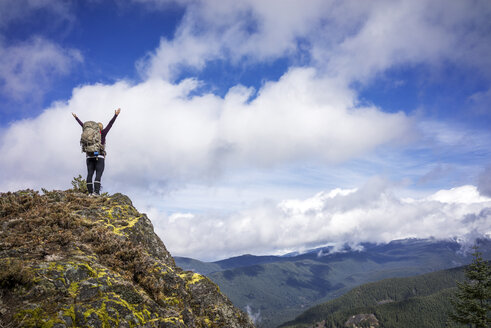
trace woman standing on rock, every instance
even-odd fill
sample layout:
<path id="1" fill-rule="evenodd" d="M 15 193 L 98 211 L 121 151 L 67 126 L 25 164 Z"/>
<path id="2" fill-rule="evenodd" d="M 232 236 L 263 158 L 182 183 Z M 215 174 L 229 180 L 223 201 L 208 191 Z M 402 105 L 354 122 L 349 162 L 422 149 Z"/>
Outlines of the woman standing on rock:
<path id="1" fill-rule="evenodd" d="M 79 119 L 75 113 L 72 114 L 79 124 L 82 126 L 83 130 L 81 140 L 82 151 L 86 153 L 87 172 L 88 171 L 86 182 L 89 195 L 100 195 L 101 179 L 105 165 L 105 154 L 106 156 L 105 148 L 106 136 L 115 121 L 121 110 L 119 107 L 115 112 L 115 114 L 106 127 L 104 129 L 102 123 L 97 123 L 93 121 L 88 121 L 84 123 Z M 94 183 L 92 182 L 92 178 L 95 171 L 96 175 Z"/>

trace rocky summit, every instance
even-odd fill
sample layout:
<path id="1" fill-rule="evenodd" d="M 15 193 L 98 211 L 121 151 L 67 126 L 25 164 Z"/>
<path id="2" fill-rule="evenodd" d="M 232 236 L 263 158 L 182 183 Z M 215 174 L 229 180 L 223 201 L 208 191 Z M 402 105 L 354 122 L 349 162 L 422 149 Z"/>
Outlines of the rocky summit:
<path id="1" fill-rule="evenodd" d="M 137 211 L 128 197 L 121 194 L 92 197 L 75 190 L 39 192 L 28 190 L 0 194 L 0 327 L 164 327 L 168 328 L 195 327 L 214 327 L 241 328 L 254 327 L 247 315 L 235 307 L 220 291 L 217 285 L 204 276 L 176 267 L 174 260 L 154 231 L 148 216 Z"/>

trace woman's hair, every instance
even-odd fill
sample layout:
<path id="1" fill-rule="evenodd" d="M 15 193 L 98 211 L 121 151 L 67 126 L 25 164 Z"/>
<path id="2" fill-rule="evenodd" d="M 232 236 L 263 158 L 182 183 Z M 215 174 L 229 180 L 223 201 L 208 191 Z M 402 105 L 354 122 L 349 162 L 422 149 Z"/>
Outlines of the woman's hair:
<path id="1" fill-rule="evenodd" d="M 103 124 L 100 122 L 98 122 L 98 123 L 100 130 L 103 130 Z"/>

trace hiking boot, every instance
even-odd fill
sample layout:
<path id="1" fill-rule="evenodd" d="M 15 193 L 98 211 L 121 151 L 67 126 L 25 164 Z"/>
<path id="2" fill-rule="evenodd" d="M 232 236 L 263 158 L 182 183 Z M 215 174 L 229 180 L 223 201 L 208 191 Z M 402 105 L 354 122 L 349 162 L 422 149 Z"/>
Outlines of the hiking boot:
<path id="1" fill-rule="evenodd" d="M 94 184 L 94 188 L 95 186 L 94 190 L 95 194 L 100 195 L 101 185 L 102 184 L 98 181 L 95 181 Z"/>
<path id="2" fill-rule="evenodd" d="M 90 196 L 92 194 L 94 190 L 93 189 L 93 183 L 87 183 L 87 189 Z"/>

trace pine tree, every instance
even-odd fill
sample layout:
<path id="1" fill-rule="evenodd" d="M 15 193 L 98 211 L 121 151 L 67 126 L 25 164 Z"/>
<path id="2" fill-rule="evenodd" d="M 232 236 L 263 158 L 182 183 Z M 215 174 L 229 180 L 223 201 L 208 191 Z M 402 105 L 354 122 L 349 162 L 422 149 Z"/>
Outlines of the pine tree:
<path id="1" fill-rule="evenodd" d="M 454 321 L 461 324 L 466 324 L 470 327 L 481 328 L 491 327 L 491 268 L 490 264 L 482 259 L 481 253 L 477 251 L 477 247 L 474 247 L 475 251 L 472 255 L 474 257 L 473 261 L 466 270 L 466 275 L 467 281 L 461 283 L 457 283 L 458 287 L 455 297 L 451 302 L 454 308 L 454 312 L 450 314 L 450 318 Z"/>

